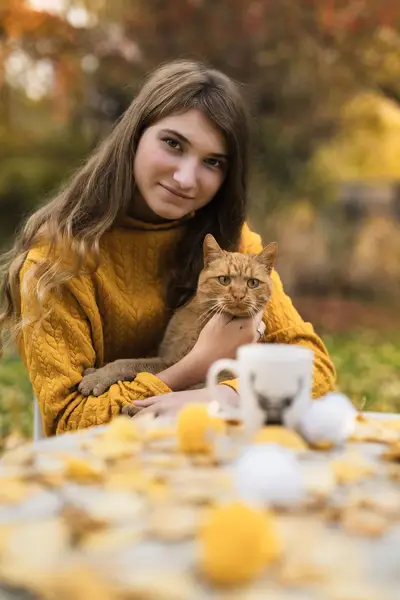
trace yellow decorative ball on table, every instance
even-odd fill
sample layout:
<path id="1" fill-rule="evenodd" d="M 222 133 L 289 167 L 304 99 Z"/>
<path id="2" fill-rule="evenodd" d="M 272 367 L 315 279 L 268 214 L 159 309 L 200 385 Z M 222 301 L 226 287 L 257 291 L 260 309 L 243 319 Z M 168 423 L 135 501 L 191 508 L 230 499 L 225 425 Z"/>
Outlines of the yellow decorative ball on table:
<path id="1" fill-rule="evenodd" d="M 210 415 L 207 404 L 191 403 L 183 407 L 180 411 L 177 418 L 177 434 L 180 450 L 185 453 L 212 453 L 212 434 L 224 434 L 226 430 L 225 422 L 220 418 Z"/>
<path id="2" fill-rule="evenodd" d="M 204 575 L 212 582 L 219 585 L 232 585 L 245 583 L 258 576 L 269 563 L 280 557 L 282 550 L 281 542 L 276 530 L 273 515 L 264 511 L 250 507 L 240 502 L 235 502 L 230 504 L 212 509 L 209 514 L 199 533 L 200 551 L 200 567 Z"/>

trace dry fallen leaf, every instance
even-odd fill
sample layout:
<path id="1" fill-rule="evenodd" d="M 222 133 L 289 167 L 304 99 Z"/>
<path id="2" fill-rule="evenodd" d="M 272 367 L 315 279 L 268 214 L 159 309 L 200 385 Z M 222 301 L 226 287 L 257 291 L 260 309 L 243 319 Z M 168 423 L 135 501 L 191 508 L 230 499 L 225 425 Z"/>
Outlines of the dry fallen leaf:
<path id="1" fill-rule="evenodd" d="M 196 469 L 187 468 L 175 473 L 171 481 L 171 492 L 175 502 L 202 505 L 206 505 L 213 504 L 228 497 L 232 498 L 233 490 L 233 482 L 230 475 L 222 472 L 218 469 L 212 468 L 197 467 Z"/>
<path id="2" fill-rule="evenodd" d="M 400 419 L 389 419 L 385 420 L 385 426 L 390 429 L 400 432 Z"/>
<path id="3" fill-rule="evenodd" d="M 350 493 L 347 500 L 347 508 L 366 508 L 392 519 L 396 518 L 400 516 L 400 490 L 379 488 L 370 491 L 360 490 L 355 490 Z"/>
<path id="4" fill-rule="evenodd" d="M 61 565 L 69 546 L 70 536 L 67 526 L 61 519 L 55 517 L 47 519 L 25 522 L 13 527 L 12 532 L 7 538 L 3 546 L 1 573 L 9 582 L 28 587 L 35 585 L 46 577 L 49 572 L 55 572 Z"/>
<path id="5" fill-rule="evenodd" d="M 146 508 L 145 501 L 137 493 L 117 492 L 109 492 L 101 496 L 96 502 L 92 502 L 86 507 L 86 511 L 93 519 L 110 523 L 114 523 L 119 521 L 143 518 Z"/>
<path id="6" fill-rule="evenodd" d="M 168 469 L 178 469 L 182 467 L 187 467 L 189 462 L 187 457 L 179 454 L 174 455 L 162 453 L 156 454 L 153 453 L 143 457 L 143 465 L 151 467 L 158 467 Z"/>
<path id="7" fill-rule="evenodd" d="M 95 461 L 87 459 L 70 456 L 65 458 L 64 465 L 65 463 L 65 478 L 84 484 L 89 484 L 99 482 L 103 480 L 105 476 L 105 465 L 100 461 Z"/>
<path id="8" fill-rule="evenodd" d="M 188 574 L 157 570 L 141 571 L 133 569 L 122 576 L 118 577 L 119 586 L 123 593 L 123 597 L 132 600 L 191 600 L 198 597 L 198 592 L 192 580 Z"/>
<path id="9" fill-rule="evenodd" d="M 389 464 L 387 470 L 387 476 L 393 481 L 399 482 L 400 480 L 400 464 Z"/>
<path id="10" fill-rule="evenodd" d="M 41 585 L 37 591 L 42 593 L 42 597 L 46 600 L 105 600 L 119 600 L 120 596 L 117 593 L 114 585 L 97 569 L 92 569 L 82 564 L 63 569 L 56 573 L 49 573 L 47 578 Z"/>
<path id="11" fill-rule="evenodd" d="M 9 539 L 13 529 L 12 525 L 1 524 L 0 527 L 0 561 L 2 556 L 4 548 L 6 548 L 9 541 Z"/>
<path id="12" fill-rule="evenodd" d="M 354 483 L 363 479 L 373 476 L 375 473 L 376 469 L 361 456 L 355 454 L 340 459 L 334 460 L 331 464 L 335 478 L 336 476 L 337 483 L 344 484 Z"/>
<path id="13" fill-rule="evenodd" d="M 132 546 L 132 543 L 136 543 L 143 539 L 143 533 L 136 527 L 132 528 L 125 523 L 122 527 L 101 529 L 89 532 L 81 541 L 80 545 L 82 549 L 92 552 L 101 552 L 120 551 L 126 546 Z"/>
<path id="14" fill-rule="evenodd" d="M 349 439 L 351 441 L 385 443 L 390 443 L 397 440 L 399 436 L 398 432 L 392 427 L 388 425 L 389 421 L 376 419 L 365 417 L 361 422 L 358 418 L 356 421 L 356 426 L 355 430 Z"/>
<path id="15" fill-rule="evenodd" d="M 85 537 L 91 533 L 104 530 L 106 523 L 101 520 L 93 518 L 93 516 L 87 513 L 84 509 L 73 506 L 64 506 L 60 513 L 60 516 L 69 530 L 72 544 L 80 544 Z"/>
<path id="16" fill-rule="evenodd" d="M 302 437 L 294 431 L 282 426 L 277 426 L 269 425 L 271 426 L 264 427 L 257 432 L 253 439 L 253 443 L 259 444 L 260 443 L 275 443 L 296 451 L 297 452 L 305 452 L 308 448 L 306 443 Z"/>
<path id="17" fill-rule="evenodd" d="M 332 441 L 326 440 L 320 440 L 320 441 L 312 443 L 310 441 L 309 446 L 309 447 L 314 450 L 325 451 L 333 449 L 335 445 Z"/>
<path id="18" fill-rule="evenodd" d="M 387 461 L 400 462 L 400 440 L 396 440 L 398 441 L 391 443 L 387 449 L 380 455 L 382 459 Z"/>
<path id="19" fill-rule="evenodd" d="M 12 478 L 0 478 L 0 504 L 17 504 L 28 498 L 38 491 L 38 488 L 31 485 L 24 481 Z"/>
<path id="20" fill-rule="evenodd" d="M 160 427 L 158 428 L 153 428 L 148 430 L 145 435 L 145 442 L 150 443 L 162 440 L 173 438 L 176 445 L 176 427 Z"/>
<path id="21" fill-rule="evenodd" d="M 109 438 L 97 438 L 83 443 L 82 447 L 90 452 L 95 457 L 108 461 L 113 461 L 122 458 L 127 458 L 135 456 L 141 449 L 141 443 L 134 441 L 128 441 Z"/>
<path id="22" fill-rule="evenodd" d="M 131 491 L 146 495 L 149 500 L 155 500 L 166 499 L 170 492 L 167 478 L 164 476 L 153 474 L 147 470 L 135 468 L 131 470 L 120 470 L 119 467 L 117 471 L 111 472 L 104 485 L 104 489 L 115 491 Z"/>
<path id="23" fill-rule="evenodd" d="M 359 580 L 335 580 L 331 582 L 329 586 L 324 592 L 324 600 L 385 600 L 387 596 L 380 586 L 379 589 L 369 581 Z"/>
<path id="24" fill-rule="evenodd" d="M 169 504 L 158 507 L 153 511 L 150 517 L 149 528 L 149 534 L 164 541 L 178 541 L 194 537 L 197 531 L 202 518 L 203 512 L 199 509 L 188 506 L 179 506 Z"/>
<path id="25" fill-rule="evenodd" d="M 310 465 L 305 471 L 303 475 L 303 479 L 308 495 L 308 501 L 311 501 L 311 504 L 315 506 L 326 501 L 333 493 L 336 489 L 337 483 L 332 470 L 325 465 Z"/>
<path id="26" fill-rule="evenodd" d="M 104 486 L 105 489 L 110 490 L 144 492 L 149 480 L 149 476 L 145 474 L 145 471 L 136 467 L 129 470 L 127 469 L 115 469 L 110 473 L 105 481 Z"/>
<path id="27" fill-rule="evenodd" d="M 119 415 L 114 418 L 106 429 L 104 433 L 101 434 L 101 439 L 109 441 L 126 442 L 137 442 L 143 440 L 143 432 L 135 421 L 126 416 Z"/>
<path id="28" fill-rule="evenodd" d="M 349 507 L 344 509 L 341 514 L 341 523 L 345 530 L 354 534 L 369 537 L 378 537 L 387 531 L 390 523 L 386 517 L 375 512 L 369 509 Z"/>
<path id="29" fill-rule="evenodd" d="M 284 561 L 279 569 L 277 579 L 282 585 L 291 587 L 304 586 L 326 581 L 327 575 L 324 569 L 310 561 L 305 559 L 301 560 L 296 559 L 291 561 L 290 559 Z"/>
<path id="30" fill-rule="evenodd" d="M 1 458 L 2 464 L 6 466 L 10 465 L 14 466 L 23 467 L 32 466 L 34 462 L 35 456 L 35 448 L 31 445 L 26 444 L 13 449 L 8 451 L 3 454 Z"/>

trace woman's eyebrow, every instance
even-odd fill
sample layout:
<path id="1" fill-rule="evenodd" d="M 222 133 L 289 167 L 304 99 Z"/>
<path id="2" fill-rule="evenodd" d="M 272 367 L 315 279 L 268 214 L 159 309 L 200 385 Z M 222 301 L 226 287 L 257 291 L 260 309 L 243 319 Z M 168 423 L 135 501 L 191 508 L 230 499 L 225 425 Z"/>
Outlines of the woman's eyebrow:
<path id="1" fill-rule="evenodd" d="M 192 145 L 189 139 L 181 133 L 175 130 L 171 129 L 163 129 L 161 133 L 164 134 L 168 134 L 173 135 L 183 142 L 190 146 Z M 210 156 L 227 160 L 228 159 L 228 155 L 224 153 L 210 153 Z"/>

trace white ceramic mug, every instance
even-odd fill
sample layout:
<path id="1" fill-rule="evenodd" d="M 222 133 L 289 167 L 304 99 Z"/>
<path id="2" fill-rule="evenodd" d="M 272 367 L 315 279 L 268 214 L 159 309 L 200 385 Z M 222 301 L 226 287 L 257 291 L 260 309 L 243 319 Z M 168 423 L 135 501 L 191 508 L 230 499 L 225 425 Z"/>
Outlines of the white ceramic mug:
<path id="1" fill-rule="evenodd" d="M 297 427 L 301 415 L 311 403 L 314 354 L 312 350 L 297 345 L 281 344 L 259 344 L 255 343 L 239 347 L 237 354 L 237 360 L 223 359 L 217 361 L 210 367 L 207 377 L 207 385 L 211 392 L 212 402 L 210 409 L 213 413 L 228 419 L 238 419 L 242 422 L 246 431 L 251 435 L 266 424 L 282 424 L 293 429 Z M 218 383 L 218 376 L 224 369 L 239 377 L 239 404 L 237 410 L 223 404 Z"/>

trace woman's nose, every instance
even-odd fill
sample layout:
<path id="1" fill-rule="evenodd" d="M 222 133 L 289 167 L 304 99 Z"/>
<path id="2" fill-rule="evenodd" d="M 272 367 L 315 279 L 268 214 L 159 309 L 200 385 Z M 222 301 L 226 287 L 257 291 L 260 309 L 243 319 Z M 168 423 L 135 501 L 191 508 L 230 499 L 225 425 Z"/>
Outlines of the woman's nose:
<path id="1" fill-rule="evenodd" d="M 176 183 L 183 189 L 188 190 L 194 189 L 196 187 L 197 177 L 197 165 L 195 161 L 187 159 L 189 160 L 182 160 L 179 164 L 174 173 L 173 178 Z"/>

